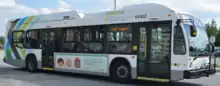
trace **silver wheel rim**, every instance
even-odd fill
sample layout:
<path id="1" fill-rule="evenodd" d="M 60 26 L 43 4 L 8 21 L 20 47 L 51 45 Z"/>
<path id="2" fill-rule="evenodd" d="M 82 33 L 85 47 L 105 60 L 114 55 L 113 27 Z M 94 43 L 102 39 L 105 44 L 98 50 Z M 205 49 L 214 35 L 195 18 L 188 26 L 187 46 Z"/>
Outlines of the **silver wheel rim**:
<path id="1" fill-rule="evenodd" d="M 121 78 L 126 78 L 128 75 L 128 68 L 127 67 L 123 65 L 124 66 L 119 66 L 117 69 L 117 76 Z M 120 71 L 124 71 L 123 75 L 122 73 L 121 75 Z"/>

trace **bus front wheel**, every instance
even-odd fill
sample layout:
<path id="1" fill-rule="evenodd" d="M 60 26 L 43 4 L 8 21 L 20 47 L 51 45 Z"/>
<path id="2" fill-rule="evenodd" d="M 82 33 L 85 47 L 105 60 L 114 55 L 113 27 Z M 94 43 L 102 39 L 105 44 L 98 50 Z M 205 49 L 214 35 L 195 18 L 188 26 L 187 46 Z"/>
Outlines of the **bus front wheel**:
<path id="1" fill-rule="evenodd" d="M 112 80 L 116 82 L 123 83 L 123 84 L 126 83 L 130 82 L 131 78 L 131 69 L 129 65 L 126 61 L 116 61 L 111 67 L 111 74 L 110 75 Z"/>
<path id="2" fill-rule="evenodd" d="M 34 56 L 28 56 L 27 60 L 26 61 L 26 69 L 30 72 L 35 72 L 37 69 L 37 62 Z"/>

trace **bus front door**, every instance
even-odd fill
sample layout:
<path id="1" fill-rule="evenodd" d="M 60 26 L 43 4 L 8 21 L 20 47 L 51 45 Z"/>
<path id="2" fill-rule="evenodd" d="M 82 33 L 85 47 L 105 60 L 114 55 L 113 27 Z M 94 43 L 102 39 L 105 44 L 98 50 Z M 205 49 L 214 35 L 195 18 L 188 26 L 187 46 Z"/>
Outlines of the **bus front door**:
<path id="1" fill-rule="evenodd" d="M 55 32 L 51 30 L 45 30 L 41 32 L 42 34 L 41 33 L 42 39 L 42 48 L 41 46 L 42 50 L 42 69 L 45 70 L 53 70 L 54 68 L 54 59 L 55 43 Z"/>
<path id="2" fill-rule="evenodd" d="M 170 76 L 170 62 L 171 52 L 170 54 L 171 46 L 171 22 L 158 22 L 156 23 L 146 23 L 141 25 L 141 28 L 139 24 L 138 26 L 139 30 L 140 35 L 139 46 L 138 64 L 138 79 L 142 79 L 165 80 L 169 80 Z"/>

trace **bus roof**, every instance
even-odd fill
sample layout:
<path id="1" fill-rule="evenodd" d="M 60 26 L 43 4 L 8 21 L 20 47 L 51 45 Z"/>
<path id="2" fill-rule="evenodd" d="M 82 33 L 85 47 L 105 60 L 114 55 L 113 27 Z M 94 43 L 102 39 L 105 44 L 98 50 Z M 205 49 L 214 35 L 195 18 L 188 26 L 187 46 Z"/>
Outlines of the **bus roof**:
<path id="1" fill-rule="evenodd" d="M 68 27 L 81 26 L 100 25 L 110 24 L 125 23 L 141 22 L 154 21 L 172 20 L 176 20 L 178 17 L 177 13 L 171 9 L 163 5 L 150 3 L 151 4 L 143 4 L 126 6 L 114 11 L 109 11 L 92 13 L 88 13 L 81 17 L 78 12 L 74 11 L 65 12 L 55 13 L 44 15 L 40 15 L 24 17 L 24 18 L 17 19 L 17 21 L 13 20 L 11 20 L 16 22 L 16 24 L 14 28 L 18 28 L 13 30 L 20 30 L 20 29 L 24 30 L 31 29 L 40 29 L 49 28 Z M 21 26 L 26 26 L 27 29 L 22 29 L 23 28 L 25 28 Z"/>

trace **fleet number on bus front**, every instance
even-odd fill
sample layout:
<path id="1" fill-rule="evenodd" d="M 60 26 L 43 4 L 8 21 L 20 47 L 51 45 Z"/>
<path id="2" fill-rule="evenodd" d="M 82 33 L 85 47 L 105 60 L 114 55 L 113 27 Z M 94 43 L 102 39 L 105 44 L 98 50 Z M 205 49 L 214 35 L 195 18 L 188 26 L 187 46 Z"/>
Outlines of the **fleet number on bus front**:
<path id="1" fill-rule="evenodd" d="M 137 15 L 136 14 L 135 19 L 143 18 L 146 18 L 148 16 L 145 14 L 141 15 Z"/>

